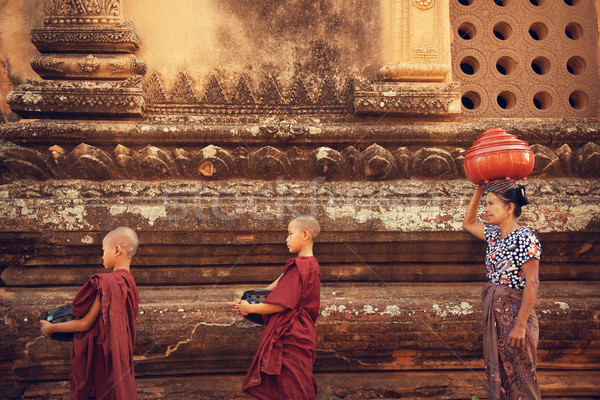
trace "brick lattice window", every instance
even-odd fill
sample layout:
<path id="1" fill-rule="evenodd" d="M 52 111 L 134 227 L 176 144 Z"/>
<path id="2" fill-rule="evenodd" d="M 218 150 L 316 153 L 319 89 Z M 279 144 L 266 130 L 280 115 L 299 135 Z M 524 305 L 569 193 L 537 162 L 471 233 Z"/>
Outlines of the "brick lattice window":
<path id="1" fill-rule="evenodd" d="M 599 85 L 596 53 L 598 32 L 594 2 L 590 0 L 450 0 L 451 25 L 453 30 L 452 54 L 453 76 L 461 85 L 463 117 L 510 117 L 557 118 L 572 117 L 579 118 L 596 117 L 598 113 Z"/>

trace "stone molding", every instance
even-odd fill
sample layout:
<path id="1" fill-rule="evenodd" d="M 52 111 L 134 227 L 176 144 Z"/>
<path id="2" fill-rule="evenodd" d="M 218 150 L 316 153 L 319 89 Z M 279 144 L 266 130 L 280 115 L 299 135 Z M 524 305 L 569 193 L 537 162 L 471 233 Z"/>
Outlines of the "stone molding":
<path id="1" fill-rule="evenodd" d="M 417 82 L 439 82 L 443 81 L 450 70 L 450 66 L 446 64 L 436 63 L 399 63 L 397 64 L 384 66 L 379 70 L 377 75 L 379 80 L 386 81 Z"/>
<path id="2" fill-rule="evenodd" d="M 32 120 L 13 123 L 0 124 L 0 139 L 37 148 L 58 144 L 74 147 L 82 143 L 98 146 L 114 146 L 119 143 L 131 147 L 139 147 L 151 143 L 159 147 L 180 146 L 185 148 L 203 146 L 210 144 L 221 146 L 247 146 L 274 145 L 281 142 L 291 144 L 335 147 L 352 145 L 366 147 L 375 141 L 386 148 L 393 148 L 401 146 L 450 147 L 468 148 L 487 129 L 501 127 L 530 144 L 538 144 L 556 149 L 556 143 L 578 148 L 589 142 L 600 143 L 600 124 L 599 120 L 567 121 L 561 119 L 508 121 L 503 119 L 488 119 L 469 122 L 412 122 L 402 121 L 350 124 L 348 119 L 332 122 L 320 116 L 284 118 L 274 116 L 246 118 L 240 124 L 240 118 L 215 122 L 206 116 L 156 115 L 141 121 L 55 120 L 36 121 Z"/>
<path id="3" fill-rule="evenodd" d="M 138 49 L 140 45 L 139 39 L 135 31 L 134 26 L 132 21 L 127 21 L 122 24 L 110 26 L 90 26 L 83 24 L 78 24 L 71 26 L 49 26 L 37 29 L 32 29 L 31 34 L 31 41 L 41 53 L 68 53 L 72 52 L 105 53 L 131 53 Z"/>
<path id="4" fill-rule="evenodd" d="M 141 75 L 145 73 L 146 67 L 144 61 L 130 54 L 56 54 L 44 54 L 34 58 L 31 62 L 31 66 L 37 74 L 44 79 L 94 79 L 103 80 L 126 79 L 136 75 Z"/>
<path id="5" fill-rule="evenodd" d="M 17 88 L 7 96 L 7 101 L 13 111 L 21 116 L 54 115 L 106 115 L 115 117 L 136 116 L 142 116 L 145 103 L 141 77 L 137 75 L 124 81 L 69 81 L 62 80 L 50 81 L 35 81 L 31 80 Z"/>
<path id="6" fill-rule="evenodd" d="M 460 100 L 460 92 L 458 83 L 454 82 L 447 84 L 411 84 L 386 82 L 386 83 L 361 84 L 357 86 L 354 96 L 354 108 L 356 113 L 363 114 L 412 116 L 431 116 L 447 118 L 453 118 L 460 114 L 461 107 Z"/>
<path id="7" fill-rule="evenodd" d="M 70 151 L 58 145 L 51 146 L 46 152 L 19 146 L 10 146 L 2 149 L 0 160 L 15 179 L 85 179 L 101 181 L 119 179 L 146 180 L 174 180 L 178 179 L 219 180 L 235 178 L 271 180 L 282 179 L 293 179 L 306 180 L 321 178 L 329 180 L 393 180 L 414 178 L 444 180 L 465 178 L 463 163 L 465 149 L 432 147 L 387 149 L 375 143 L 361 151 L 351 145 L 340 151 L 327 146 L 312 148 L 282 148 L 266 146 L 256 148 L 207 146 L 200 149 L 164 148 L 149 145 L 140 149 L 132 149 L 119 144 L 111 151 L 82 143 Z M 586 178 L 600 178 L 600 146 L 592 141 L 574 151 L 567 144 L 554 151 L 543 145 L 532 145 L 535 156 L 535 167 L 531 176 L 545 178 L 572 176 Z"/>

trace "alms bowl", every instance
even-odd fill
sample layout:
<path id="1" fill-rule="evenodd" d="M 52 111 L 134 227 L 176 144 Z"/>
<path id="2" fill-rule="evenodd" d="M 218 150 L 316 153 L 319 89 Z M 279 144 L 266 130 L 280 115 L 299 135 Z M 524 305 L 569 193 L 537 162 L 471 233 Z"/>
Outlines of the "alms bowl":
<path id="1" fill-rule="evenodd" d="M 271 292 L 270 290 L 262 289 L 255 290 L 249 290 L 244 292 L 240 300 L 245 300 L 252 304 L 257 304 L 263 302 L 265 299 Z M 249 314 L 244 317 L 248 320 L 257 324 L 264 324 L 264 322 L 261 314 Z"/>

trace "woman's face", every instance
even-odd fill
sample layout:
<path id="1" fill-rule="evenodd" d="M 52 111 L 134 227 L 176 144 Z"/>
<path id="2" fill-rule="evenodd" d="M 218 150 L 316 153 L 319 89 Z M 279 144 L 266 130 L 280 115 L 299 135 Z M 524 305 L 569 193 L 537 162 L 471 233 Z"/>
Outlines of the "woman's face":
<path id="1" fill-rule="evenodd" d="M 495 193 L 488 193 L 486 197 L 485 219 L 489 224 L 498 225 L 502 224 L 506 219 L 510 218 L 514 218 L 513 208 L 510 203 L 508 204 L 504 203 Z"/>

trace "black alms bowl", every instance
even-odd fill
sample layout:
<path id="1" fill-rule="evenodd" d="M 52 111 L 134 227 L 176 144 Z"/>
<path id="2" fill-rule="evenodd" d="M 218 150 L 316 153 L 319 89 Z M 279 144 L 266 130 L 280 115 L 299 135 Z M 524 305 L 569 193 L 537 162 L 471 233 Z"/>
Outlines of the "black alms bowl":
<path id="1" fill-rule="evenodd" d="M 68 304 L 51 310 L 47 312 L 44 318 L 48 321 L 52 323 L 56 323 L 69 321 L 74 319 L 72 311 L 72 304 Z M 52 339 L 60 341 L 72 341 L 74 335 L 72 332 L 64 333 L 60 332 L 56 332 L 52 334 Z"/>
<path id="2" fill-rule="evenodd" d="M 257 290 L 249 290 L 244 292 L 240 300 L 245 300 L 252 304 L 262 303 L 265 299 L 271 292 L 271 290 L 259 289 Z M 257 324 L 264 324 L 264 322 L 261 314 L 255 314 L 251 313 L 244 317 L 248 320 Z"/>

